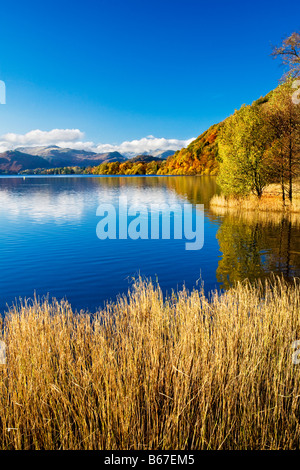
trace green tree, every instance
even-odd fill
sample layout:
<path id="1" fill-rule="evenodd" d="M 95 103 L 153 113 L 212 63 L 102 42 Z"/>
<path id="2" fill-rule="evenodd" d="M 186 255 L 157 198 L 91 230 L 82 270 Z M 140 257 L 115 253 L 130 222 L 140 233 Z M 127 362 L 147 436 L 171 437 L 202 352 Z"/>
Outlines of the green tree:
<path id="1" fill-rule="evenodd" d="M 252 192 L 260 198 L 264 188 L 268 182 L 266 166 L 265 152 L 270 139 L 262 114 L 261 106 L 254 104 L 251 106 L 243 106 L 225 121 L 219 140 L 220 172 L 218 178 L 218 182 L 225 194 L 240 195 L 246 195 Z"/>

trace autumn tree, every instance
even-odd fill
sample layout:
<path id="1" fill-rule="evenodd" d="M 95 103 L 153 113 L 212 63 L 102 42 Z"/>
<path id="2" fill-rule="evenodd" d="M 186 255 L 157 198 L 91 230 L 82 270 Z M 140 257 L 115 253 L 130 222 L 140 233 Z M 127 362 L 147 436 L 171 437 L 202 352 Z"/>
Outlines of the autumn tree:
<path id="1" fill-rule="evenodd" d="M 240 195 L 255 194 L 260 198 L 264 188 L 268 182 L 266 167 L 265 154 L 270 138 L 267 131 L 260 106 L 254 104 L 251 106 L 244 106 L 225 121 L 219 140 L 220 172 L 218 178 L 218 182 L 225 194 Z"/>
<path id="2" fill-rule="evenodd" d="M 285 81 L 274 90 L 270 99 L 265 109 L 265 118 L 266 122 L 269 127 L 269 133 L 272 138 L 272 142 L 268 151 L 269 158 L 269 167 L 275 178 L 277 177 L 281 184 L 283 201 L 285 201 L 285 182 L 288 186 L 288 198 L 292 202 L 293 192 L 293 180 L 299 173 L 300 151 L 300 108 L 298 104 L 294 103 L 292 98 L 293 92 L 293 77 L 288 77 Z"/>

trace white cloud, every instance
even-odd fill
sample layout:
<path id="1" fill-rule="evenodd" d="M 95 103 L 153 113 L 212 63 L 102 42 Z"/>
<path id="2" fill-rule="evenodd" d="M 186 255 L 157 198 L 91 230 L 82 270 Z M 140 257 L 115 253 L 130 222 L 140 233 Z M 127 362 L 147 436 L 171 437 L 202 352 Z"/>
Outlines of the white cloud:
<path id="1" fill-rule="evenodd" d="M 20 147 L 30 147 L 56 145 L 60 147 L 64 147 L 94 151 L 94 152 L 103 153 L 117 151 L 124 155 L 131 156 L 137 155 L 143 153 L 157 153 L 158 151 L 177 150 L 187 146 L 194 138 L 186 140 L 174 139 L 158 138 L 151 135 L 137 140 L 125 141 L 120 144 L 105 144 L 101 143 L 97 144 L 93 142 L 83 140 L 85 134 L 78 129 L 54 129 L 50 131 L 43 131 L 36 129 L 24 134 L 7 133 L 0 137 L 0 152 L 2 152 Z"/>
<path id="2" fill-rule="evenodd" d="M 51 145 L 56 144 L 62 141 L 73 142 L 77 141 L 85 135 L 78 129 L 54 129 L 50 131 L 42 131 L 38 129 L 37 130 L 33 130 L 25 134 L 20 134 L 8 133 L 1 136 L 0 141 L 1 145 L 6 143 L 7 145 L 11 144 L 12 147 L 18 146 L 22 146 Z"/>
<path id="3" fill-rule="evenodd" d="M 105 152 L 118 151 L 122 154 L 127 155 L 135 155 L 144 153 L 148 153 L 160 151 L 175 150 L 180 149 L 187 146 L 194 138 L 186 140 L 172 139 L 161 138 L 157 138 L 153 136 L 148 136 L 138 140 L 126 141 L 118 145 L 102 144 L 98 144 L 96 148 L 98 153 Z"/>

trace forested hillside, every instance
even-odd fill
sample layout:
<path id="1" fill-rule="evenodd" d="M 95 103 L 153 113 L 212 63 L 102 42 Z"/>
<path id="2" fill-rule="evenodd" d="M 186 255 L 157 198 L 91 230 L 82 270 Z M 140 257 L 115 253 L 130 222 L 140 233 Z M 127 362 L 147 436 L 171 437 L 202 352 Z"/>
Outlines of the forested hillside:
<path id="1" fill-rule="evenodd" d="M 173 156 L 168 157 L 165 165 L 160 170 L 159 174 L 196 175 L 215 175 L 218 171 L 218 135 L 223 123 L 213 125 L 191 143 L 188 147 L 176 152 Z"/>

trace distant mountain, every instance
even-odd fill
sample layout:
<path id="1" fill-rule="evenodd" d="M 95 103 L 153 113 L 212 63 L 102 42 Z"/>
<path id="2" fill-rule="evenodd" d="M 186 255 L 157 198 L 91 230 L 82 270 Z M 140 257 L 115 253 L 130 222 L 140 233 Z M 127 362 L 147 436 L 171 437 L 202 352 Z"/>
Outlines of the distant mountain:
<path id="1" fill-rule="evenodd" d="M 154 152 L 153 151 L 153 156 L 154 156 L 160 159 L 166 159 L 170 156 L 174 155 L 175 154 L 175 150 L 159 151 L 161 150 Z"/>
<path id="2" fill-rule="evenodd" d="M 53 167 L 78 166 L 82 167 L 85 166 L 94 166 L 106 162 L 113 162 L 118 161 L 120 162 L 127 161 L 127 158 L 122 155 L 118 152 L 111 152 L 99 154 L 91 151 L 79 150 L 67 148 L 61 148 L 57 146 L 48 146 L 46 147 L 23 147 L 16 149 L 19 152 L 41 157 Z"/>
<path id="3" fill-rule="evenodd" d="M 24 170 L 29 169 L 31 170 L 39 168 L 52 168 L 51 164 L 39 156 L 31 155 L 21 152 L 15 150 L 13 151 L 7 151 L 3 153 L 0 153 L 0 172 L 13 173 L 17 173 Z"/>
<path id="4" fill-rule="evenodd" d="M 131 162 L 143 162 L 147 163 L 153 161 L 162 161 L 165 159 L 161 158 L 155 157 L 151 155 L 136 155 L 138 156 L 129 159 L 128 161 Z"/>
<path id="5" fill-rule="evenodd" d="M 148 151 L 144 151 L 142 154 L 142 155 L 147 156 L 152 155 L 150 156 L 156 157 L 161 159 L 165 159 L 169 157 L 170 156 L 174 155 L 175 151 L 176 150 L 166 150 L 158 149 L 156 150 Z M 137 152 L 131 151 L 133 152 L 124 152 L 124 155 L 129 159 L 135 158 L 137 156 Z"/>

